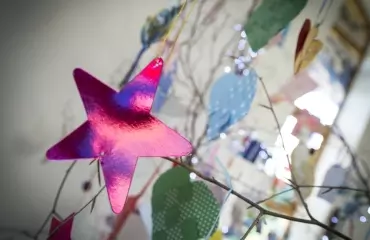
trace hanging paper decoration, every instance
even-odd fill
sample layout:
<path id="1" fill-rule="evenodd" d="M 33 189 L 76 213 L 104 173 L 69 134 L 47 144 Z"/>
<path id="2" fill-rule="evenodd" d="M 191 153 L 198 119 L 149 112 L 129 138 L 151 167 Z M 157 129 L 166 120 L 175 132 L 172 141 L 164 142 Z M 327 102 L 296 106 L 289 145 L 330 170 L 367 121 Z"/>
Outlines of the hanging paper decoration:
<path id="1" fill-rule="evenodd" d="M 319 118 L 316 117 L 312 115 L 306 110 L 297 110 L 293 115 L 297 120 L 297 122 L 291 134 L 301 140 L 308 141 L 309 136 L 304 136 L 305 130 L 306 128 L 310 134 L 316 132 L 321 132 L 324 127 L 321 123 Z"/>
<path id="2" fill-rule="evenodd" d="M 54 217 L 52 218 L 51 225 L 49 231 L 49 240 L 71 240 L 71 233 L 73 225 L 73 219 L 74 214 L 72 214 L 64 221 L 66 222 L 60 221 Z"/>
<path id="3" fill-rule="evenodd" d="M 182 5 L 172 7 L 171 9 L 164 9 L 160 11 L 157 15 L 148 17 L 141 31 L 141 36 L 140 36 L 142 47 L 135 58 L 130 68 L 121 82 L 119 86 L 122 87 L 130 80 L 132 75 L 137 67 L 141 58 L 146 51 L 153 44 L 161 40 L 165 36 L 168 31 L 171 24 L 175 16 L 179 14 L 183 7 L 183 3 Z"/>
<path id="4" fill-rule="evenodd" d="M 305 71 L 297 72 L 299 73 L 291 77 L 292 78 L 282 86 L 281 87 L 278 92 L 272 95 L 271 98 L 272 103 L 279 103 L 283 101 L 288 101 L 286 102 L 294 103 L 295 100 L 304 95 L 314 90 L 318 87 L 318 85 L 314 78 L 313 74 L 310 71 L 306 70 Z"/>
<path id="5" fill-rule="evenodd" d="M 322 185 L 325 186 L 342 186 L 345 181 L 346 177 L 346 174 L 347 170 L 341 167 L 341 166 L 337 164 L 335 165 L 334 165 L 328 170 L 326 174 Z M 320 188 L 320 190 L 317 196 L 331 203 L 333 203 L 338 195 L 337 191 L 335 190 L 328 191 L 328 189 L 322 188 Z"/>
<path id="6" fill-rule="evenodd" d="M 226 74 L 216 81 L 211 90 L 207 136 L 209 140 L 216 139 L 232 125 L 241 120 L 249 111 L 256 92 L 257 77 L 256 73 L 252 68 L 247 75 L 237 75 L 233 73 Z"/>
<path id="7" fill-rule="evenodd" d="M 319 40 L 316 39 L 318 32 L 318 26 L 312 26 L 310 19 L 306 19 L 302 27 L 299 35 L 295 54 L 294 73 L 296 74 L 300 71 L 304 69 L 314 60 L 317 55 L 321 50 L 324 44 Z"/>
<path id="8" fill-rule="evenodd" d="M 199 181 L 191 182 L 188 171 L 181 167 L 175 167 L 166 172 L 158 179 L 153 188 L 152 199 L 152 213 L 153 223 L 152 240 L 191 240 L 203 238 L 208 234 L 218 216 L 219 206 L 211 191 L 207 187 L 204 183 Z M 213 231 L 216 231 L 217 226 Z"/>
<path id="9" fill-rule="evenodd" d="M 154 113 L 158 113 L 166 102 L 169 92 L 173 82 L 174 76 L 176 74 L 177 70 L 177 62 L 174 62 L 173 66 L 169 71 L 162 74 L 161 79 L 159 83 L 157 93 L 156 93 L 152 108 L 152 112 Z"/>
<path id="10" fill-rule="evenodd" d="M 135 169 L 138 157 L 142 156 L 149 157 L 169 156 L 180 157 L 188 154 L 193 150 L 190 142 L 156 118 L 150 115 L 150 111 L 163 66 L 162 58 L 155 59 L 123 89 L 118 92 L 110 88 L 86 72 L 80 69 L 74 70 L 74 77 L 86 110 L 88 118 L 80 127 L 47 151 L 47 157 L 51 160 L 86 159 L 96 158 L 100 161 L 111 206 L 114 213 L 120 213 L 123 209 Z"/>
<path id="11" fill-rule="evenodd" d="M 282 30 L 300 13 L 307 4 L 307 0 L 296 0 L 292 1 L 280 0 L 264 0 L 261 4 L 251 15 L 244 27 L 246 33 L 251 47 L 254 52 L 256 52 L 267 44 L 269 40 L 279 33 Z"/>

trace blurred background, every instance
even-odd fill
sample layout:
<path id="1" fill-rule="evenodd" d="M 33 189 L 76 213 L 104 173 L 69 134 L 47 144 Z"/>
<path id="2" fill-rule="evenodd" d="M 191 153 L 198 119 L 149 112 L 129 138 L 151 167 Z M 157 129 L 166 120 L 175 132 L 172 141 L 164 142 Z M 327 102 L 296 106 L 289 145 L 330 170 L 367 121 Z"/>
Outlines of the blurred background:
<path id="1" fill-rule="evenodd" d="M 243 27 L 249 14 L 261 2 L 249 0 L 198 0 L 165 66 L 165 76 L 161 80 L 151 113 L 190 140 L 197 153 L 186 161 L 196 169 L 225 183 L 230 176 L 234 190 L 256 202 L 290 188 L 291 173 L 294 172 L 308 207 L 315 218 L 357 240 L 370 239 L 370 159 L 369 155 L 370 129 L 370 97 L 370 54 L 368 48 L 370 33 L 370 2 L 366 0 L 336 0 L 319 16 L 323 1 L 310 0 L 300 14 L 256 53 L 248 46 L 248 37 Z M 0 34 L 1 112 L 0 239 L 29 239 L 37 233 L 50 212 L 62 180 L 71 162 L 46 162 L 44 151 L 86 120 L 86 115 L 72 75 L 73 68 L 81 67 L 113 88 L 118 89 L 143 46 L 143 31 L 149 16 L 155 16 L 160 10 L 178 6 L 179 1 L 157 0 L 135 0 L 77 1 L 65 0 L 11 1 L 3 0 L 0 4 Z M 131 197 L 141 193 L 131 213 L 123 223 L 118 224 L 120 216 L 112 213 L 105 190 L 95 201 L 93 212 L 88 206 L 74 218 L 71 239 L 113 239 L 144 240 L 151 239 L 151 201 L 153 180 L 172 167 L 172 163 L 159 158 L 139 158 L 130 192 Z M 78 161 L 73 167 L 60 194 L 56 214 L 61 220 L 77 211 L 94 196 L 100 188 L 97 175 L 97 165 L 86 161 Z M 320 227 L 268 216 L 246 238 L 258 240 L 282 239 L 297 240 L 337 239 Z M 240 239 L 259 213 L 254 209 L 246 209 L 250 205 L 231 195 L 222 210 L 218 227 L 222 239 Z M 323 43 L 323 48 L 305 70 L 296 75 L 294 67 L 297 39 L 303 23 L 308 17 L 314 23 L 321 22 L 317 38 Z M 214 83 L 229 73 L 241 73 L 245 77 L 253 71 L 260 76 L 272 102 L 273 112 L 261 81 L 255 81 L 255 88 L 241 99 L 233 100 L 227 85 L 222 91 L 213 89 Z M 302 204 L 293 190 L 264 201 L 263 206 L 271 210 L 288 216 L 307 217 Z M 218 120 L 210 121 L 209 112 L 214 106 L 215 98 L 225 102 L 224 107 L 233 114 L 236 108 L 252 101 L 249 112 L 229 128 L 220 130 Z M 143 52 L 131 78 L 151 60 L 162 46 L 159 40 Z M 209 187 L 221 203 L 226 191 L 209 183 Z M 205 132 L 214 123 L 218 139 L 210 143 Z M 39 239 L 47 239 L 50 221 L 47 221 Z M 362 191 L 316 187 L 312 186 L 344 186 Z M 286 156 L 290 156 L 292 163 L 290 168 Z M 227 168 L 226 173 L 216 158 Z"/>

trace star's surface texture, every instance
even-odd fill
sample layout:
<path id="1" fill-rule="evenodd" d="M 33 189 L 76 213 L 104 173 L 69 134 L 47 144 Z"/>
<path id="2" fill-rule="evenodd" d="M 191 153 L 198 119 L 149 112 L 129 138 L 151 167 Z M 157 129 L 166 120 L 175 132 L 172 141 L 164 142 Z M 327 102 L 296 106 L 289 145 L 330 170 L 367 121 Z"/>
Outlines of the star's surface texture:
<path id="1" fill-rule="evenodd" d="M 87 120 L 73 132 L 48 150 L 46 156 L 50 160 L 87 159 L 96 158 L 100 160 L 107 189 L 109 199 L 113 212 L 118 213 L 122 211 L 128 194 L 138 157 L 178 157 L 187 155 L 192 152 L 192 146 L 190 142 L 149 113 L 151 109 L 163 67 L 163 62 L 162 58 L 156 58 L 118 93 L 83 70 L 79 69 L 74 69 L 74 77 L 87 114 Z"/>
<path id="2" fill-rule="evenodd" d="M 49 240 L 71 240 L 71 233 L 73 225 L 73 213 L 72 215 L 68 217 L 65 221 L 66 222 L 59 221 L 57 218 L 53 217 L 51 223 L 49 233 Z"/>

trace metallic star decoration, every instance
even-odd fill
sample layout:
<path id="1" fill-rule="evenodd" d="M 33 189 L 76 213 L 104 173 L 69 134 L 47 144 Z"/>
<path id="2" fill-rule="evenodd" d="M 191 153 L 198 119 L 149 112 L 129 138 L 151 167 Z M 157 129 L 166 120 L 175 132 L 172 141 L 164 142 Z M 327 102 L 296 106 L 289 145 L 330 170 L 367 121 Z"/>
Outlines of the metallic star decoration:
<path id="1" fill-rule="evenodd" d="M 53 217 L 52 219 L 50 228 L 49 233 L 49 240 L 71 240 L 71 233 L 73 225 L 73 213 L 72 215 L 68 217 L 65 221 L 66 222 L 59 221 L 57 218 Z"/>
<path id="2" fill-rule="evenodd" d="M 48 150 L 46 155 L 49 160 L 87 159 L 96 158 L 100 160 L 110 203 L 114 213 L 118 214 L 122 211 L 130 188 L 138 157 L 178 157 L 187 155 L 192 152 L 192 146 L 190 142 L 149 113 L 151 109 L 163 67 L 163 62 L 162 58 L 156 58 L 118 93 L 81 69 L 74 70 L 74 77 L 87 114 L 87 120 L 72 133 Z"/>

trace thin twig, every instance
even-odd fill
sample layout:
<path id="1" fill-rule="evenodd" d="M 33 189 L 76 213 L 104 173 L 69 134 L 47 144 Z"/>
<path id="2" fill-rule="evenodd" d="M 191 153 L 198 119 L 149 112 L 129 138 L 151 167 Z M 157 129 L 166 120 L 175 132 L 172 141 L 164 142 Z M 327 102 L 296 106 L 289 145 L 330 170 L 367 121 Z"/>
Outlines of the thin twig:
<path id="1" fill-rule="evenodd" d="M 90 201 L 89 201 L 80 209 L 67 218 L 56 227 L 49 235 L 47 239 L 50 239 L 60 228 L 72 218 L 73 218 L 80 213 L 91 204 L 93 203 L 98 196 L 102 193 L 105 188 L 105 184 L 93 197 Z"/>
<path id="2" fill-rule="evenodd" d="M 62 180 L 57 191 L 57 193 L 54 199 L 53 205 L 48 215 L 39 229 L 34 236 L 35 239 L 37 239 L 50 219 L 56 211 L 61 193 L 63 189 L 67 179 L 71 172 L 77 162 L 75 160 L 66 171 L 65 175 L 64 175 Z"/>
<path id="3" fill-rule="evenodd" d="M 343 186 L 330 186 L 322 185 L 324 186 L 308 185 L 298 185 L 295 187 L 302 188 L 324 188 L 334 190 L 334 189 L 339 190 L 346 190 L 350 191 L 361 192 L 365 194 L 369 192 L 368 191 L 364 189 L 360 189 Z M 293 188 L 287 189 L 280 192 L 274 194 L 269 197 L 262 200 L 256 202 L 256 204 L 260 204 L 272 199 L 285 193 L 295 190 L 294 186 Z M 253 206 L 250 206 L 246 209 L 250 209 L 254 207 Z"/>
<path id="4" fill-rule="evenodd" d="M 250 233 L 253 228 L 258 224 L 260 220 L 263 216 L 264 215 L 264 211 L 260 211 L 259 214 L 253 222 L 252 224 L 245 233 L 240 240 L 245 240 L 246 238 Z"/>
<path id="5" fill-rule="evenodd" d="M 275 121 L 275 123 L 278 129 L 279 135 L 281 139 L 282 147 L 286 153 L 286 157 L 288 162 L 291 174 L 291 181 L 295 186 L 295 189 L 305 210 L 307 214 L 311 220 L 316 220 L 312 215 L 304 198 L 299 188 L 296 187 L 297 186 L 296 182 L 297 183 L 295 175 L 293 170 L 292 169 L 291 161 L 287 153 L 281 128 L 278 118 L 273 106 L 269 93 L 265 84 L 262 78 L 260 76 L 259 78 L 260 82 L 263 88 L 263 90 L 268 100 L 269 105 L 269 109 L 272 114 Z"/>
<path id="6" fill-rule="evenodd" d="M 338 137 L 341 141 L 347 150 L 347 151 L 350 155 L 351 159 L 351 162 L 356 172 L 357 176 L 363 185 L 366 187 L 367 191 L 367 197 L 370 203 L 370 187 L 368 182 L 368 178 L 365 177 L 360 169 L 358 162 L 358 159 L 356 155 L 352 150 L 351 147 L 344 137 L 342 133 L 340 131 L 338 127 L 336 127 L 334 133 L 334 134 L 338 136 Z"/>
<path id="7" fill-rule="evenodd" d="M 289 192 L 293 190 L 294 190 L 294 188 L 290 188 L 290 189 L 285 190 L 274 194 L 269 197 L 262 200 L 256 202 L 256 204 L 260 204 L 270 200 L 285 193 Z M 250 209 L 254 207 L 253 206 L 250 206 L 246 209 Z"/>

